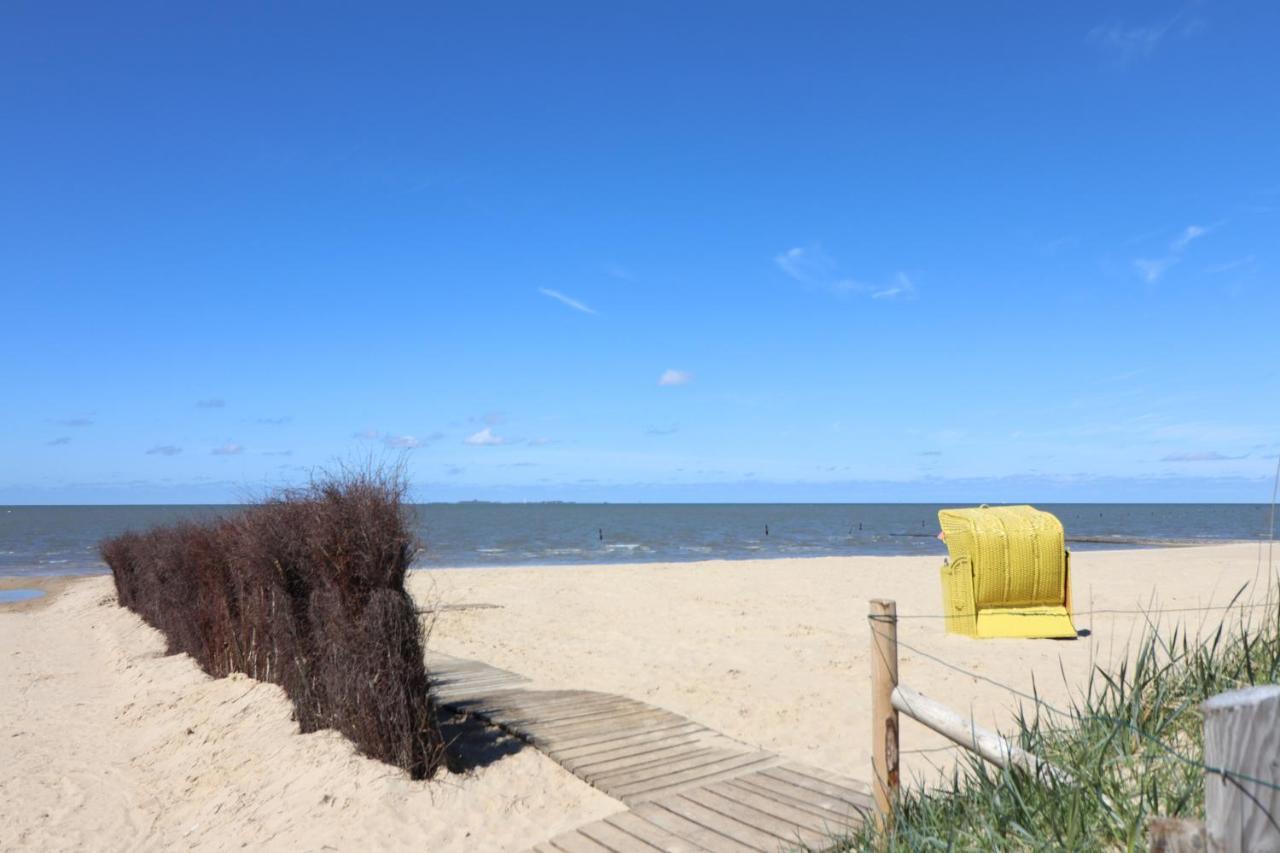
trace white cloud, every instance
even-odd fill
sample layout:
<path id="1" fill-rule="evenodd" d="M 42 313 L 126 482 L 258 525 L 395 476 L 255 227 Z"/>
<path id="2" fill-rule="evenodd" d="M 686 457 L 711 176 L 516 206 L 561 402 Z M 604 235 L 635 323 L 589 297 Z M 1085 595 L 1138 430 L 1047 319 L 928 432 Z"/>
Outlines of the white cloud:
<path id="1" fill-rule="evenodd" d="M 1138 258 L 1134 260 L 1134 266 L 1147 283 L 1154 283 L 1159 280 L 1168 269 L 1178 262 L 1178 258 L 1171 257 L 1151 259 Z"/>
<path id="2" fill-rule="evenodd" d="M 174 445 L 158 445 L 146 451 L 146 455 L 153 455 L 174 456 L 182 453 L 182 448 Z"/>
<path id="3" fill-rule="evenodd" d="M 233 442 L 229 442 L 219 447 L 215 448 L 210 452 L 214 455 L 236 455 L 241 454 L 244 450 L 243 446 Z"/>
<path id="4" fill-rule="evenodd" d="M 915 298 L 916 292 L 914 284 L 905 273 L 899 272 L 896 276 L 894 282 L 886 288 L 872 293 L 872 299 L 892 299 L 896 298 L 909 299 Z"/>
<path id="5" fill-rule="evenodd" d="M 1235 456 L 1225 455 L 1216 451 L 1198 451 L 1194 452 L 1174 453 L 1163 457 L 1162 461 L 1169 462 L 1205 462 L 1238 460 L 1246 458 L 1248 454 Z"/>
<path id="6" fill-rule="evenodd" d="M 1188 16 L 1184 10 L 1166 21 L 1147 25 L 1129 26 L 1116 22 L 1095 27 L 1088 33 L 1088 41 L 1111 56 L 1122 65 L 1152 57 L 1163 42 L 1171 35 L 1180 38 L 1190 37 L 1202 28 L 1202 21 L 1198 18 Z"/>
<path id="7" fill-rule="evenodd" d="M 660 375 L 657 385 L 666 387 L 671 386 L 679 386 L 689 384 L 694 378 L 692 373 L 683 370 L 673 369 L 667 369 Z"/>
<path id="8" fill-rule="evenodd" d="M 383 439 L 384 443 L 388 448 L 397 449 L 413 449 L 422 446 L 422 442 L 417 438 L 411 435 L 404 435 L 394 436 L 388 435 Z"/>
<path id="9" fill-rule="evenodd" d="M 826 286 L 834 276 L 835 264 L 818 246 L 811 247 L 794 247 L 774 257 L 774 263 L 786 274 L 801 283 Z"/>
<path id="10" fill-rule="evenodd" d="M 567 306 L 577 311 L 592 315 L 598 314 L 596 311 L 583 303 L 556 290 L 545 288 L 539 288 L 538 292 L 545 296 L 558 301 Z"/>
<path id="11" fill-rule="evenodd" d="M 1256 261 L 1256 255 L 1250 255 L 1245 257 L 1231 261 L 1211 266 L 1205 268 L 1205 272 L 1212 274 L 1219 274 L 1239 269 L 1250 266 Z"/>
<path id="12" fill-rule="evenodd" d="M 381 437 L 380 431 L 370 428 L 353 433 L 352 437 L 355 438 L 365 440 L 375 440 Z"/>
<path id="13" fill-rule="evenodd" d="M 774 257 L 774 263 L 781 271 L 794 280 L 811 288 L 823 290 L 836 295 L 866 295 L 879 300 L 898 297 L 914 298 L 916 292 L 913 282 L 901 271 L 887 284 L 874 284 L 840 274 L 839 265 L 818 246 L 792 248 Z"/>
<path id="14" fill-rule="evenodd" d="M 1170 249 L 1175 252 L 1181 252 L 1193 241 L 1203 236 L 1208 233 L 1209 229 L 1205 227 L 1194 225 L 1189 225 L 1183 231 L 1171 244 Z"/>
<path id="15" fill-rule="evenodd" d="M 495 446 L 505 444 L 506 440 L 498 435 L 493 434 L 491 427 L 486 427 L 464 439 L 465 444 L 476 446 Z"/>
<path id="16" fill-rule="evenodd" d="M 1209 233 L 1213 227 L 1189 225 L 1180 232 L 1169 244 L 1170 254 L 1160 258 L 1139 258 L 1134 260 L 1134 266 L 1146 283 L 1155 283 L 1172 267 L 1181 261 L 1181 257 L 1191 243 Z"/>

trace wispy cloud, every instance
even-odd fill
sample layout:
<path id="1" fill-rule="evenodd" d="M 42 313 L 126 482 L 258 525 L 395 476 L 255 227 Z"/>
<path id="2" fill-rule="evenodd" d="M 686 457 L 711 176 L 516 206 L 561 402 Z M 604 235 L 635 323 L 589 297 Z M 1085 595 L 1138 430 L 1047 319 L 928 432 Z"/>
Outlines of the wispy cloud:
<path id="1" fill-rule="evenodd" d="M 819 246 L 793 247 L 774 257 L 775 265 L 788 276 L 802 283 L 821 286 L 830 283 L 835 277 L 835 263 Z"/>
<path id="2" fill-rule="evenodd" d="M 257 423 L 265 425 L 281 425 L 289 423 L 293 420 L 291 416 L 281 416 L 279 417 L 263 417 L 255 419 Z"/>
<path id="3" fill-rule="evenodd" d="M 264 451 L 263 456 L 284 457 L 289 457 L 293 455 L 293 450 L 276 450 L 274 451 Z"/>
<path id="4" fill-rule="evenodd" d="M 243 453 L 244 447 L 238 443 L 232 442 L 228 442 L 218 447 L 214 448 L 211 452 L 212 455 L 237 455 Z"/>
<path id="5" fill-rule="evenodd" d="M 411 435 L 388 435 L 383 440 L 386 447 L 393 449 L 414 449 L 422 446 L 422 442 L 416 437 Z"/>
<path id="6" fill-rule="evenodd" d="M 540 447 L 549 445 L 555 443 L 555 440 L 548 437 L 537 437 L 528 440 L 526 443 L 530 446 Z"/>
<path id="7" fill-rule="evenodd" d="M 629 283 L 638 283 L 639 277 L 630 270 L 618 264 L 614 263 L 606 266 L 604 270 L 605 274 L 612 278 Z"/>
<path id="8" fill-rule="evenodd" d="M 839 296 L 856 295 L 869 296 L 874 299 L 915 298 L 916 292 L 914 284 L 904 272 L 897 272 L 888 284 L 877 284 L 842 275 L 836 262 L 818 246 L 794 247 L 774 256 L 774 265 L 790 278 L 811 288 L 822 290 Z"/>
<path id="9" fill-rule="evenodd" d="M 666 369 L 660 376 L 658 380 L 658 385 L 663 387 L 680 386 L 688 384 L 693 381 L 693 374 L 685 370 L 673 369 Z"/>
<path id="10" fill-rule="evenodd" d="M 375 440 L 381 437 L 381 431 L 371 428 L 358 431 L 352 434 L 352 437 L 363 440 Z"/>
<path id="11" fill-rule="evenodd" d="M 1209 232 L 1209 228 L 1196 225 L 1189 225 L 1174 239 L 1170 245 L 1171 251 L 1180 253 L 1193 241 L 1203 236 Z"/>
<path id="12" fill-rule="evenodd" d="M 1094 27 L 1088 34 L 1087 41 L 1120 65 L 1126 65 L 1151 58 L 1165 41 L 1171 38 L 1187 38 L 1202 29 L 1203 23 L 1199 18 L 1190 15 L 1184 10 L 1165 21 L 1142 25 L 1128 25 L 1117 21 Z"/>
<path id="13" fill-rule="evenodd" d="M 49 446 L 63 446 L 71 444 L 71 438 L 66 436 L 58 437 L 51 440 L 46 443 Z"/>
<path id="14" fill-rule="evenodd" d="M 582 302 L 567 295 L 557 290 L 545 288 L 539 288 L 538 292 L 547 297 L 556 300 L 574 310 L 591 315 L 597 315 L 596 311 Z"/>
<path id="15" fill-rule="evenodd" d="M 887 287 L 871 294 L 873 299 L 915 299 L 916 291 L 913 281 L 904 273 L 898 272 L 892 284 Z"/>
<path id="16" fill-rule="evenodd" d="M 1238 460 L 1247 458 L 1248 454 L 1236 455 L 1226 455 L 1216 451 L 1197 451 L 1193 452 L 1174 453 L 1167 455 L 1160 461 L 1169 462 L 1209 462 Z"/>
<path id="17" fill-rule="evenodd" d="M 1203 237 L 1213 230 L 1213 226 L 1193 225 L 1187 226 L 1169 242 L 1169 254 L 1156 258 L 1138 258 L 1133 261 L 1134 268 L 1148 284 L 1156 282 L 1172 267 L 1180 262 L 1182 256 L 1193 242 Z"/>
<path id="18" fill-rule="evenodd" d="M 1179 259 L 1175 257 L 1164 257 L 1155 259 L 1139 258 L 1134 260 L 1133 264 L 1135 268 L 1147 283 L 1156 283 L 1168 269 L 1177 263 Z"/>
<path id="19" fill-rule="evenodd" d="M 1219 264 L 1210 266 L 1205 268 L 1205 272 L 1211 274 L 1219 274 L 1245 268 L 1253 265 L 1257 260 L 1256 255 L 1250 255 L 1248 256 Z"/>
<path id="20" fill-rule="evenodd" d="M 146 455 L 176 456 L 182 452 L 182 448 L 174 445 L 159 445 L 151 448 L 146 451 Z"/>
<path id="21" fill-rule="evenodd" d="M 506 439 L 494 434 L 491 427 L 487 426 L 464 439 L 464 444 L 475 446 L 494 446 L 506 444 Z"/>
<path id="22" fill-rule="evenodd" d="M 210 398 L 197 401 L 195 405 L 197 408 L 208 409 L 220 409 L 226 406 L 225 400 L 218 398 Z"/>

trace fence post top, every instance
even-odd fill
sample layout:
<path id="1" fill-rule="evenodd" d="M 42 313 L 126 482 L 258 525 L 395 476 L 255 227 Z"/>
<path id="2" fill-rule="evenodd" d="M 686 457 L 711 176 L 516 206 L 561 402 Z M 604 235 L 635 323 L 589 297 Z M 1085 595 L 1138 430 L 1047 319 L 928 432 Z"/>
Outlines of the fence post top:
<path id="1" fill-rule="evenodd" d="M 1280 700 L 1280 685 L 1273 684 L 1246 687 L 1225 692 L 1211 697 L 1203 702 L 1200 707 L 1203 712 L 1213 712 L 1258 705 L 1268 702 Z"/>

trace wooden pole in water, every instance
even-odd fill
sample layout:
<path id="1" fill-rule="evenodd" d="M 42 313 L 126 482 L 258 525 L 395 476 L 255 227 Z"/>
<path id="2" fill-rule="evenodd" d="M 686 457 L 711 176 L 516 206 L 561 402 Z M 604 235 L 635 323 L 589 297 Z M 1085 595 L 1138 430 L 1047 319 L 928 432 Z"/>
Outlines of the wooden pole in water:
<path id="1" fill-rule="evenodd" d="M 1207 766 L 1221 769 L 1226 773 L 1207 773 L 1205 779 L 1205 823 L 1209 850 L 1280 851 L 1280 791 L 1233 775 L 1240 774 L 1280 786 L 1280 685 L 1262 685 L 1227 692 L 1210 698 L 1201 705 L 1204 718 L 1204 761 Z"/>
<path id="2" fill-rule="evenodd" d="M 898 657 L 896 604 L 893 600 L 875 599 L 870 602 L 868 619 L 871 632 L 872 759 L 874 800 L 876 805 L 878 823 L 887 830 L 892 824 L 892 807 L 899 790 L 899 723 L 897 710 L 893 707 L 892 694 L 898 683 Z"/>

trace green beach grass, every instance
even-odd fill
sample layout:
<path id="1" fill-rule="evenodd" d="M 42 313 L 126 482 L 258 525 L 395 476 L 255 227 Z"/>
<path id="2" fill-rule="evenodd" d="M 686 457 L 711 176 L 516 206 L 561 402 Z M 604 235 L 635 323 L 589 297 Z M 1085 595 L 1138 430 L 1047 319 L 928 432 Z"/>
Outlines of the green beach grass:
<path id="1" fill-rule="evenodd" d="M 1146 824 L 1155 816 L 1203 819 L 1205 778 L 1201 702 L 1218 693 L 1250 685 L 1274 683 L 1280 668 L 1280 612 L 1273 584 L 1249 601 L 1242 590 L 1231 609 L 1207 613 L 1216 623 L 1194 625 L 1195 613 L 1179 613 L 1174 621 L 1152 611 L 1134 654 L 1112 669 L 1097 668 L 1075 705 L 1053 708 L 1032 697 L 1023 703 L 1012 740 L 1064 771 L 1071 781 L 1000 769 L 963 750 L 963 763 L 940 789 L 903 788 L 891 831 L 882 832 L 870 824 L 835 842 L 834 850 L 1147 850 Z"/>

